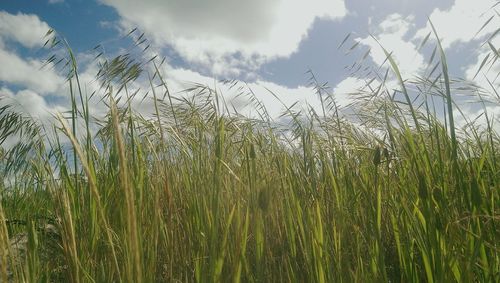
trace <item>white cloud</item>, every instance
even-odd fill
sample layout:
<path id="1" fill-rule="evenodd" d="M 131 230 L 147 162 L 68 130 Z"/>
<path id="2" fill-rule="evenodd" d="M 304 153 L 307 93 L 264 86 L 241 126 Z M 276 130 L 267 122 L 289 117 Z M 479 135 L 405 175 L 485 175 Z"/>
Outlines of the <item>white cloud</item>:
<path id="1" fill-rule="evenodd" d="M 40 20 L 37 15 L 19 13 L 15 15 L 8 13 L 4 11 L 0 11 L 0 38 L 8 40 L 13 40 L 29 48 L 38 47 L 43 45 L 43 38 L 44 36 L 50 28 L 48 24 Z"/>
<path id="2" fill-rule="evenodd" d="M 31 15 L 19 13 L 14 15 L 0 10 L 0 81 L 17 85 L 21 87 L 34 90 L 38 93 L 45 94 L 57 92 L 64 82 L 64 78 L 55 72 L 50 65 L 43 68 L 43 61 L 35 59 L 25 58 L 21 57 L 13 51 L 9 50 L 8 45 L 4 44 L 5 40 L 20 44 L 29 48 L 39 47 L 43 45 L 43 37 L 50 28 L 48 24 L 42 21 L 35 15 Z"/>
<path id="3" fill-rule="evenodd" d="M 31 119 L 38 125 L 48 127 L 48 129 L 57 122 L 53 114 L 58 112 L 61 113 L 66 111 L 69 109 L 59 105 L 52 105 L 48 103 L 43 96 L 36 92 L 28 89 L 25 89 L 15 92 L 3 86 L 0 90 L 0 106 L 7 105 L 11 106 L 12 111 L 20 114 L 24 117 Z M 20 134 L 15 134 L 9 136 L 0 146 L 5 149 L 10 149 L 20 141 Z M 44 134 L 50 135 L 53 134 L 49 131 Z"/>
<path id="4" fill-rule="evenodd" d="M 338 102 L 342 106 L 347 106 L 352 100 L 352 95 L 358 93 L 362 89 L 366 87 L 367 83 L 366 81 L 355 77 L 347 77 L 335 86 L 333 90 L 334 96 Z"/>
<path id="5" fill-rule="evenodd" d="M 19 113 L 23 113 L 43 123 L 49 122 L 52 118 L 52 113 L 64 109 L 58 106 L 51 106 L 47 104 L 43 96 L 31 90 L 26 89 L 19 91 L 15 93 L 7 88 L 0 88 L 0 96 L 2 105 L 8 104 L 12 106 L 15 111 Z"/>
<path id="6" fill-rule="evenodd" d="M 239 113 L 248 117 L 258 118 L 257 111 L 250 102 L 250 97 L 243 95 L 237 96 L 240 92 L 237 87 L 232 88 L 228 85 L 219 82 L 214 78 L 202 75 L 198 72 L 183 68 L 175 68 L 166 64 L 161 70 L 169 88 L 170 93 L 176 98 L 192 96 L 195 93 L 186 93 L 184 90 L 192 87 L 194 83 L 198 85 L 203 85 L 217 90 L 218 94 L 223 96 L 230 109 L 234 106 Z M 271 118 L 275 119 L 279 117 L 285 109 L 285 106 L 289 107 L 296 103 L 293 110 L 305 110 L 310 106 L 316 110 L 321 109 L 321 102 L 313 88 L 304 86 L 300 86 L 291 88 L 268 81 L 258 80 L 255 82 L 246 84 L 242 83 L 238 86 L 244 86 L 243 93 L 250 93 L 246 87 L 251 89 L 255 96 L 255 98 L 263 104 Z M 135 89 L 140 88 L 144 90 L 149 89 L 149 82 L 142 85 L 136 85 Z M 146 115 L 151 114 L 151 107 L 149 110 L 142 105 L 139 106 Z M 277 99 L 268 91 L 272 91 L 279 99 Z M 282 101 L 286 106 L 281 105 Z M 161 87 L 156 91 L 160 91 Z M 133 92 L 133 90 L 128 91 Z"/>
<path id="7" fill-rule="evenodd" d="M 48 3 L 51 4 L 57 4 L 64 3 L 64 0 L 49 0 Z"/>
<path id="8" fill-rule="evenodd" d="M 430 16 L 431 21 L 435 27 L 445 49 L 450 48 L 454 43 L 463 42 L 469 42 L 475 35 L 489 18 L 493 15 L 493 19 L 476 37 L 480 38 L 495 31 L 499 25 L 499 19 L 495 14 L 495 10 L 490 8 L 499 2 L 495 0 L 456 0 L 454 4 L 450 9 L 444 10 L 435 9 Z M 430 24 L 427 24 L 427 26 L 417 32 L 416 37 L 423 38 L 431 31 Z"/>
<path id="9" fill-rule="evenodd" d="M 47 66 L 42 69 L 42 62 L 34 59 L 29 60 L 25 60 L 14 53 L 6 50 L 0 49 L 0 74 L 0 81 L 2 81 L 30 88 L 31 89 L 44 94 L 56 92 L 64 83 L 64 79 L 60 76 L 52 69 Z"/>
<path id="10" fill-rule="evenodd" d="M 170 45 L 185 59 L 191 63 L 195 63 L 210 68 L 215 74 L 234 73 L 241 69 L 253 70 L 264 62 L 279 57 L 287 57 L 297 51 L 300 42 L 305 38 L 315 19 L 319 18 L 328 19 L 340 19 L 347 13 L 343 0 L 314 0 L 310 1 L 290 0 L 273 0 L 239 1 L 227 0 L 207 1 L 185 0 L 161 1 L 104 0 L 100 0 L 104 3 L 115 7 L 124 20 L 123 25 L 127 27 L 136 26 L 145 32 L 161 45 Z"/>
<path id="11" fill-rule="evenodd" d="M 490 85 L 489 86 L 488 79 L 497 89 L 499 85 L 498 79 L 498 75 L 500 72 L 500 64 L 496 63 L 491 67 L 492 60 L 494 60 L 494 56 L 492 53 L 490 48 L 487 46 L 475 52 L 476 54 L 476 58 L 474 63 L 466 67 L 465 72 L 465 78 L 471 81 L 484 88 L 489 91 L 493 91 Z M 482 63 L 486 56 L 488 56 L 486 63 L 481 69 L 479 69 Z"/>
<path id="12" fill-rule="evenodd" d="M 464 115 L 462 115 L 459 111 L 455 111 L 454 114 L 455 121 L 457 128 L 461 128 L 464 132 L 464 134 L 472 134 L 469 130 L 471 129 L 467 127 L 468 123 L 473 122 L 474 128 L 479 126 L 481 130 L 487 130 L 487 124 L 486 117 L 484 114 L 485 110 L 486 110 L 493 132 L 500 133 L 500 105 L 487 105 L 486 108 L 476 104 L 477 105 L 461 105 L 461 109 Z M 465 120 L 464 116 L 467 118 Z M 475 119 L 478 118 L 478 120 Z"/>
<path id="13" fill-rule="evenodd" d="M 404 77 L 412 76 L 417 74 L 424 69 L 425 65 L 423 55 L 418 52 L 418 48 L 415 43 L 407 39 L 413 25 L 414 18 L 411 16 L 405 18 L 398 14 L 392 14 L 385 18 L 383 22 L 379 24 L 377 28 L 374 32 L 374 36 L 379 42 L 391 55 L 396 62 L 401 72 Z M 381 65 L 386 60 L 386 56 L 379 44 L 372 37 L 357 38 L 362 44 L 371 48 L 370 56 L 377 65 Z"/>
<path id="14" fill-rule="evenodd" d="M 467 80 L 474 81 L 474 83 L 482 87 L 488 91 L 492 94 L 493 90 L 488 82 L 489 81 L 492 85 L 496 87 L 497 91 L 500 84 L 498 80 L 498 76 L 500 72 L 500 64 L 496 58 L 495 60 L 495 55 L 492 50 L 489 44 L 485 44 L 479 48 L 479 43 L 477 48 L 471 51 L 471 55 L 475 56 L 474 63 L 464 67 L 465 77 Z M 500 46 L 500 37 L 497 36 L 490 41 L 490 42 L 497 50 Z M 481 65 L 486 57 L 488 57 L 482 68 Z"/>
<path id="15" fill-rule="evenodd" d="M 294 88 L 290 88 L 272 82 L 264 81 L 258 81 L 248 85 L 253 91 L 258 99 L 263 103 L 272 118 L 278 118 L 281 113 L 286 110 L 285 107 L 291 107 L 295 102 L 299 102 L 295 105 L 294 110 L 305 110 L 309 105 L 318 112 L 321 107 L 321 103 L 319 98 L 313 89 L 309 87 L 301 86 Z M 273 92 L 284 104 L 284 106 L 272 95 L 270 94 L 269 90 Z"/>

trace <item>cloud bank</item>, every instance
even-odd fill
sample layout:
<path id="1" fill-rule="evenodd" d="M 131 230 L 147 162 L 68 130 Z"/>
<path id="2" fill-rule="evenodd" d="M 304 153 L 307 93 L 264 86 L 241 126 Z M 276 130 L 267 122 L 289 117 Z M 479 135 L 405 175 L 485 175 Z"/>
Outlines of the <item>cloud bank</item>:
<path id="1" fill-rule="evenodd" d="M 347 13 L 343 0 L 313 0 L 309 1 L 291 0 L 268 0 L 242 1 L 224 0 L 206 1 L 184 0 L 162 1 L 100 0 L 105 4 L 114 7 L 122 18 L 122 27 L 137 27 L 153 38 L 159 45 L 167 45 L 171 47 L 188 62 L 207 67 L 215 74 L 236 73 L 241 69 L 255 70 L 263 63 L 273 59 L 287 57 L 297 51 L 300 43 L 307 35 L 309 30 L 316 19 L 326 19 L 335 20 L 343 18 Z"/>

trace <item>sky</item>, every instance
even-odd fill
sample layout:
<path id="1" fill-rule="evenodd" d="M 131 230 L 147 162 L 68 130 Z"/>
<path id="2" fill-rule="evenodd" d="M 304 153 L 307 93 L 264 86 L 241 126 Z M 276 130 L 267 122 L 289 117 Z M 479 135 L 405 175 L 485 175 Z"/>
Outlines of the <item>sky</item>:
<path id="1" fill-rule="evenodd" d="M 495 69 L 476 73 L 483 60 L 491 51 L 489 44 L 483 44 L 500 27 L 496 4 L 497 0 L 344 0 L 236 0 L 168 0 L 0 0 L 0 97 L 15 101 L 19 110 L 41 119 L 48 119 L 52 113 L 69 109 L 68 88 L 64 73 L 59 68 L 43 66 L 50 51 L 43 47 L 47 30 L 54 29 L 60 38 L 64 38 L 75 53 L 85 91 L 90 93 L 99 86 L 94 78 L 98 68 L 94 59 L 97 44 L 108 58 L 129 50 L 132 40 L 125 37 L 132 29 L 138 28 L 130 37 L 136 40 L 146 39 L 141 46 L 149 46 L 143 54 L 145 60 L 156 55 L 167 58 L 161 69 L 174 92 L 179 93 L 188 82 L 198 82 L 213 86 L 221 79 L 236 79 L 246 82 L 275 117 L 284 109 L 267 90 L 272 90 L 287 104 L 319 106 L 319 100 L 309 85 L 311 69 L 319 82 L 328 84 L 340 103 L 346 105 L 350 102 L 349 94 L 367 83 L 361 71 L 354 73 L 351 66 L 362 58 L 364 66 L 376 68 L 385 62 L 386 57 L 381 46 L 391 52 L 405 78 L 421 75 L 429 70 L 428 61 L 434 47 L 428 44 L 423 48 L 419 47 L 431 30 L 428 19 L 434 24 L 448 58 L 450 74 L 454 77 L 475 81 L 486 88 L 490 88 L 487 78 L 497 87 Z M 465 104 L 464 111 L 470 115 L 478 115 L 478 109 Z M 147 82 L 138 81 L 135 87 L 147 89 Z M 491 111 L 500 116 L 500 107 L 491 105 Z M 498 37 L 490 39 L 493 46 L 499 46 Z M 431 34 L 428 41 L 432 43 L 436 38 Z M 142 108 L 148 109 L 147 102 Z"/>

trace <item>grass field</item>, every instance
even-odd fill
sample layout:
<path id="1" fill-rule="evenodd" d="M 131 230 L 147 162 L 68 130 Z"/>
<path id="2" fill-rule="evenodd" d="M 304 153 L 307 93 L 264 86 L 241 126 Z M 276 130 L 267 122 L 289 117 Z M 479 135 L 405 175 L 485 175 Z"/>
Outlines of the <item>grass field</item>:
<path id="1" fill-rule="evenodd" d="M 76 61 L 68 48 L 66 57 L 71 111 L 57 116 L 52 126 L 42 125 L 5 105 L 0 108 L 0 142 L 13 135 L 21 139 L 15 146 L 0 152 L 1 181 L 0 230 L 0 281 L 119 282 L 410 282 L 500 282 L 499 224 L 500 152 L 499 133 L 493 129 L 499 118 L 486 112 L 486 105 L 500 105 L 500 96 L 449 77 L 445 55 L 437 42 L 436 69 L 429 77 L 402 78 L 396 63 L 388 53 L 386 68 L 399 85 L 395 96 L 381 75 L 380 87 L 368 88 L 358 94 L 348 114 L 336 104 L 334 95 L 312 77 L 311 82 L 322 102 L 322 109 L 309 109 L 301 112 L 285 107 L 281 119 L 272 119 L 248 89 L 246 97 L 255 108 L 259 118 L 249 118 L 234 112 L 222 99 L 222 94 L 206 86 L 194 84 L 187 92 L 192 98 L 178 99 L 169 93 L 157 60 L 139 63 L 127 57 L 118 57 L 103 64 L 98 77 L 106 94 L 101 102 L 109 109 L 105 117 L 98 119 L 89 114 L 95 101 L 81 88 Z M 469 93 L 484 104 L 482 117 L 463 117 L 469 124 L 459 127 L 454 122 L 461 114 L 452 94 L 466 84 Z M 141 94 L 129 92 L 128 86 L 139 77 L 148 75 L 151 87 L 147 98 L 154 106 L 146 116 L 136 111 L 130 101 Z"/>

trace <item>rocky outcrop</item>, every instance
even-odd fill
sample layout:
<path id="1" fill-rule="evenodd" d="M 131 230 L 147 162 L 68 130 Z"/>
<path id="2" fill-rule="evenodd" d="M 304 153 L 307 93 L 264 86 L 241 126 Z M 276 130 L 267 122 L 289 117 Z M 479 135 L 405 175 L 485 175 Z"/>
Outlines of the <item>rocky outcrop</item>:
<path id="1" fill-rule="evenodd" d="M 51 223 L 38 224 L 32 233 L 22 232 L 10 236 L 9 243 L 9 251 L 7 263 L 0 261 L 0 265 L 6 264 L 7 268 L 7 274 L 8 282 L 15 282 L 17 278 L 23 278 L 23 271 L 27 268 L 28 260 L 38 261 L 42 265 L 50 269 L 47 274 L 49 275 L 48 281 L 57 281 L 57 278 L 61 278 L 64 267 L 62 264 L 61 243 L 61 237 L 58 228 Z M 29 226 L 25 222 L 16 221 L 17 225 Z M 44 272 L 43 276 L 47 275 Z"/>

